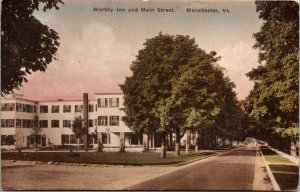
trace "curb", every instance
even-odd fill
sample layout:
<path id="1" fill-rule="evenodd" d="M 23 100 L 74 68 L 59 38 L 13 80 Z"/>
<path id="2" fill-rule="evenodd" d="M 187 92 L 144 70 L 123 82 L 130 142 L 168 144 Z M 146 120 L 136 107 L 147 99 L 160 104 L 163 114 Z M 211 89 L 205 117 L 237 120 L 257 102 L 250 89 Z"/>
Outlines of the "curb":
<path id="1" fill-rule="evenodd" d="M 260 153 L 263 159 L 263 161 L 266 167 L 268 175 L 270 179 L 272 184 L 275 191 L 281 191 L 281 190 L 271 170 L 269 166 L 269 164 L 266 160 L 263 154 L 260 149 L 259 147 L 259 149 Z"/>
<path id="2" fill-rule="evenodd" d="M 230 149 L 232 150 L 229 150 L 225 152 L 217 153 L 217 152 L 211 155 L 206 156 L 202 157 L 201 157 L 187 161 L 181 163 L 175 164 L 171 164 L 169 165 L 176 166 L 181 166 L 185 165 L 201 160 L 206 159 L 212 157 L 223 155 L 232 151 L 234 149 Z"/>
<path id="3" fill-rule="evenodd" d="M 201 157 L 187 161 L 175 164 L 170 164 L 170 166 L 180 166 L 188 164 L 199 160 L 205 159 L 211 157 L 219 155 L 216 153 L 212 154 L 207 156 Z"/>

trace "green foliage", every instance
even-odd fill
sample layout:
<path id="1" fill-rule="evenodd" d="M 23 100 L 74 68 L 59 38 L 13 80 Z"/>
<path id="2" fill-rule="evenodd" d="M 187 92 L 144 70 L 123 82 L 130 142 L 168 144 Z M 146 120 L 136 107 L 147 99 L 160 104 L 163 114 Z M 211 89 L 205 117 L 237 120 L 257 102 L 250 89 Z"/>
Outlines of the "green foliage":
<path id="1" fill-rule="evenodd" d="M 217 84 L 219 87 L 218 91 L 219 90 L 218 94 L 221 99 L 220 107 L 221 105 L 221 111 L 220 115 L 216 118 L 216 124 L 218 136 L 221 137 L 233 140 L 243 140 L 245 137 L 245 126 L 242 125 L 243 121 L 245 121 L 245 113 L 242 109 L 241 105 L 238 101 L 236 97 L 236 93 L 232 90 L 235 86 L 233 82 L 231 82 L 229 78 L 225 78 L 221 78 L 218 84 Z M 223 83 L 221 80 L 223 79 Z"/>
<path id="2" fill-rule="evenodd" d="M 273 128 L 274 132 L 282 137 L 290 137 L 295 138 L 299 137 L 299 126 L 295 127 L 285 128 Z"/>
<path id="3" fill-rule="evenodd" d="M 216 134 L 220 128 L 225 134 L 219 134 L 229 136 L 236 132 L 223 129 L 237 130 L 240 125 L 239 120 L 236 116 L 240 113 L 240 107 L 237 102 L 236 95 L 233 91 L 234 85 L 228 78 L 225 78 L 222 69 L 216 64 L 220 57 L 216 57 L 216 52 L 207 53 L 198 47 L 194 40 L 187 36 L 177 35 L 175 36 L 159 34 L 159 35 L 147 40 L 143 49 L 139 51 L 135 61 L 131 64 L 131 69 L 133 73 L 132 77 L 127 77 L 121 88 L 124 94 L 124 110 L 126 114 L 124 118 L 125 123 L 133 130 L 137 132 L 147 133 L 160 132 L 176 132 L 175 130 L 180 129 L 182 133 L 187 129 L 197 129 L 201 128 L 214 129 Z M 228 122 L 225 125 L 224 121 Z"/>
<path id="4" fill-rule="evenodd" d="M 124 120 L 134 131 L 150 133 L 149 132 L 166 131 L 173 125 L 169 124 L 168 116 L 158 115 L 160 111 L 164 111 L 163 104 L 167 104 L 171 101 L 164 101 L 172 95 L 172 86 L 180 75 L 182 68 L 187 65 L 195 53 L 198 49 L 194 39 L 190 39 L 189 36 L 184 36 L 180 35 L 174 36 L 161 34 L 151 39 L 146 40 L 144 49 L 140 50 L 136 60 L 132 64 L 131 69 L 134 75 L 126 78 L 124 85 L 121 85 L 124 95 L 125 103 L 124 101 L 126 116 Z M 204 51 L 199 49 L 199 55 L 205 55 Z"/>
<path id="5" fill-rule="evenodd" d="M 72 125 L 72 130 L 77 138 L 81 138 L 79 137 L 82 136 L 85 132 L 84 128 L 83 127 L 83 121 L 81 116 L 77 116 L 79 117 L 75 117 L 75 118 Z"/>
<path id="6" fill-rule="evenodd" d="M 195 54 L 192 58 L 192 62 L 188 63 L 186 67 L 182 69 L 181 74 L 178 78 L 177 75 L 172 82 L 171 96 L 157 103 L 161 106 L 158 108 L 157 115 L 161 120 L 161 127 L 168 127 L 168 125 L 177 126 L 182 129 L 191 128 L 198 128 L 213 122 L 215 117 L 220 113 L 220 108 L 217 103 L 218 99 L 216 90 L 214 90 L 215 84 L 214 69 L 213 65 L 214 59 L 212 55 L 199 55 Z M 196 60 L 195 57 L 199 57 Z"/>
<path id="7" fill-rule="evenodd" d="M 259 32 L 254 34 L 256 41 L 254 48 L 259 49 L 259 58 L 260 66 L 254 69 L 247 74 L 248 77 L 256 83 L 248 98 L 248 109 L 249 115 L 258 121 L 262 121 L 271 126 L 283 127 L 288 128 L 294 123 L 298 122 L 298 117 L 299 105 L 298 100 L 299 96 L 298 92 L 299 88 L 299 64 L 299 55 L 298 57 L 299 49 L 298 45 L 299 37 L 299 20 L 298 11 L 299 7 L 297 3 L 293 1 L 257 1 L 256 3 L 259 14 L 259 17 L 265 21 L 262 26 Z"/>
<path id="8" fill-rule="evenodd" d="M 10 0 L 2 0 L 1 27 L 1 94 L 10 94 L 15 88 L 19 88 L 23 82 L 27 82 L 26 76 L 37 71 L 45 71 L 48 64 L 52 62 L 55 57 L 59 44 L 58 39 L 59 39 L 58 34 L 47 26 L 43 24 L 32 15 L 34 11 L 39 10 L 39 6 L 42 5 L 44 11 L 45 11 L 54 7 L 58 10 L 58 4 L 63 2 L 60 0 L 32 0 L 28 1 Z"/>

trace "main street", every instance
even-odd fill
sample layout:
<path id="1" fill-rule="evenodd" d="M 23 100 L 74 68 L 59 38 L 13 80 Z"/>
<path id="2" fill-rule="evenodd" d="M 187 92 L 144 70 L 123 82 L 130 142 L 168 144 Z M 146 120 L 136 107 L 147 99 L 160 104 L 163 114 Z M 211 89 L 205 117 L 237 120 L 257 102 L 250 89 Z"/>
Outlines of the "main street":
<path id="1" fill-rule="evenodd" d="M 90 166 L 34 164 L 31 162 L 15 162 L 2 160 L 2 189 L 19 190 L 123 190 L 121 189 L 161 190 L 165 189 L 172 190 L 216 190 L 221 189 L 226 190 L 271 190 L 270 184 L 266 179 L 266 174 L 263 169 L 263 163 L 256 148 L 253 148 L 241 148 L 235 149 L 220 156 L 216 156 L 181 166 L 102 166 L 104 165 Z"/>
<path id="2" fill-rule="evenodd" d="M 199 162 L 187 167 L 153 179 L 144 182 L 127 188 L 130 190 L 269 190 L 272 188 L 263 169 L 262 160 L 256 147 L 245 148 L 247 147 L 237 149 L 223 155 L 202 161 Z"/>

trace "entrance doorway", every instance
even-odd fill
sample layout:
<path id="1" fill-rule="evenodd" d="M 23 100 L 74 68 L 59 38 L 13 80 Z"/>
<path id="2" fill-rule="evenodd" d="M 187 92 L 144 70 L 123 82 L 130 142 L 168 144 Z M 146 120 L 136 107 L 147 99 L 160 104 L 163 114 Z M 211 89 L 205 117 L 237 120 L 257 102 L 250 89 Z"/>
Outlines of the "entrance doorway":
<path id="1" fill-rule="evenodd" d="M 30 148 L 34 148 L 34 144 L 36 144 L 37 147 L 46 147 L 46 135 L 41 135 L 33 136 L 35 135 L 31 135 L 27 137 L 27 147 Z"/>

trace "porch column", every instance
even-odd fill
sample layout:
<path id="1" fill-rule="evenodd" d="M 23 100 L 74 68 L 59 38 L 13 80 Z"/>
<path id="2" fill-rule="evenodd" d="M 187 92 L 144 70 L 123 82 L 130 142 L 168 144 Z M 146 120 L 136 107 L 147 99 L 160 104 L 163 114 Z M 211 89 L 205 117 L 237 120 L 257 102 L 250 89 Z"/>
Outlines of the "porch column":
<path id="1" fill-rule="evenodd" d="M 144 134 L 143 135 L 143 150 L 144 152 L 149 151 L 149 145 L 150 139 L 148 135 Z"/>
<path id="2" fill-rule="evenodd" d="M 120 132 L 120 152 L 124 152 L 125 150 L 125 133 L 124 132 Z"/>

